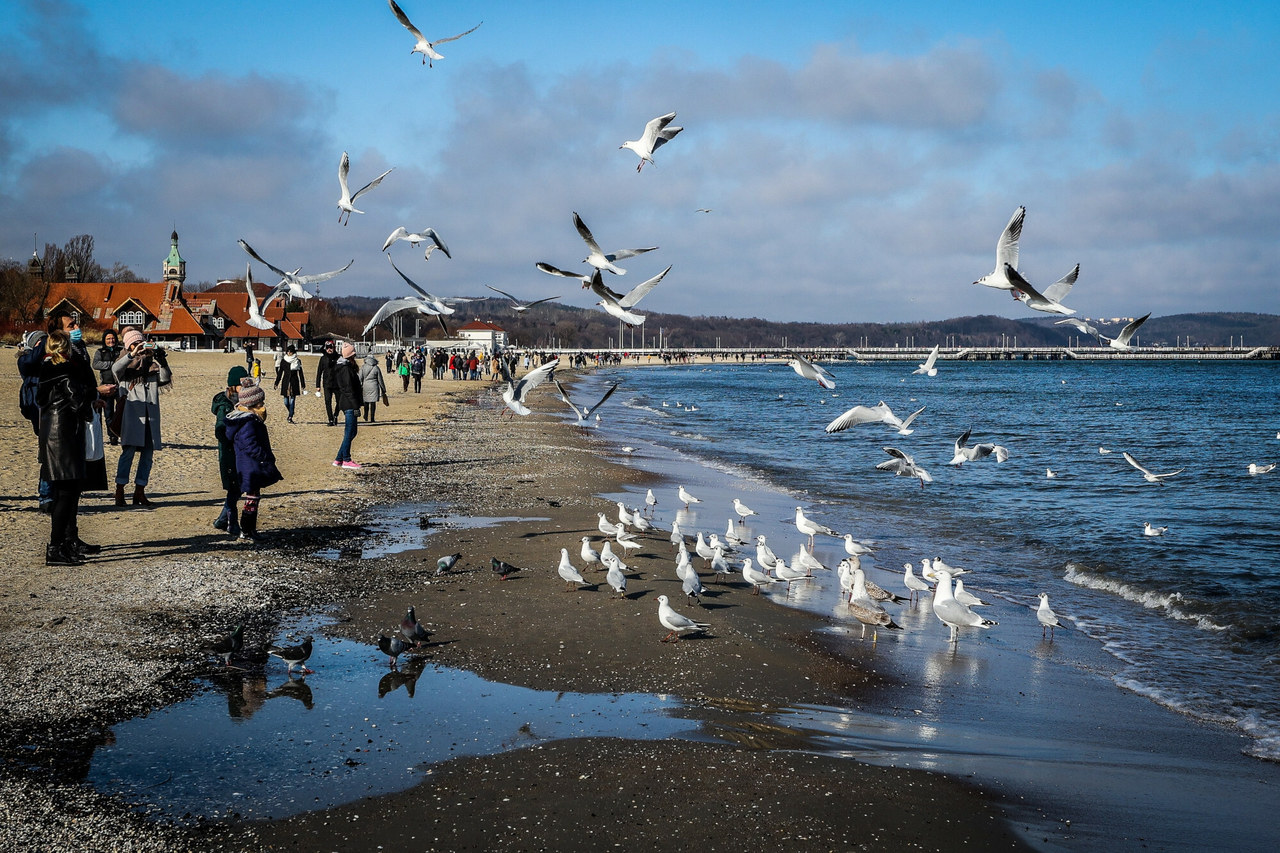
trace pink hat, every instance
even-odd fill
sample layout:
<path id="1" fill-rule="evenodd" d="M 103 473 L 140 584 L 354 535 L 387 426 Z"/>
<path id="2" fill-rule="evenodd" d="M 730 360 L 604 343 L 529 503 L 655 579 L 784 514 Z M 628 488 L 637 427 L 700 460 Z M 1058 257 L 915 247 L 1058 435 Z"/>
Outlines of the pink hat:
<path id="1" fill-rule="evenodd" d="M 136 343 L 140 343 L 144 341 L 144 336 L 137 328 L 131 327 L 127 327 L 122 334 L 122 339 L 123 343 L 126 348 L 130 347 Z"/>
<path id="2" fill-rule="evenodd" d="M 350 359 L 355 356 L 356 352 L 354 346 L 349 342 L 344 342 L 341 351 L 342 358 Z"/>

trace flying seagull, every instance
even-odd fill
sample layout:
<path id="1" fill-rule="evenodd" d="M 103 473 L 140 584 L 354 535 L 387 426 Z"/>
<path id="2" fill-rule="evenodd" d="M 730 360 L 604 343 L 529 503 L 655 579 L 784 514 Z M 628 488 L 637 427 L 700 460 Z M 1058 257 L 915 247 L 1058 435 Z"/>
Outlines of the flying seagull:
<path id="1" fill-rule="evenodd" d="M 405 282 L 422 296 L 426 303 L 438 313 L 446 315 L 455 313 L 455 309 L 449 306 L 447 302 L 465 302 L 470 300 L 465 297 L 453 297 L 443 298 L 432 295 L 404 274 L 395 264 L 393 259 L 387 255 L 389 261 L 395 270 Z"/>
<path id="2" fill-rule="evenodd" d="M 281 277 L 281 284 L 285 284 L 290 295 L 299 299 L 310 299 L 314 296 L 305 289 L 306 285 L 316 284 L 333 278 L 349 269 L 354 262 L 354 258 L 342 268 L 323 273 L 311 275 L 299 275 L 301 267 L 289 272 L 281 269 L 265 261 L 245 240 L 241 239 L 236 242 L 246 253 L 277 275 Z"/>
<path id="3" fill-rule="evenodd" d="M 408 232 L 404 226 L 398 226 L 387 238 L 381 251 L 386 252 L 396 241 L 403 241 L 408 242 L 415 247 L 424 242 L 428 244 L 425 250 L 425 259 L 429 259 L 431 253 L 437 249 L 441 250 L 445 256 L 451 258 L 450 250 L 434 229 L 429 227 L 420 232 Z"/>
<path id="4" fill-rule="evenodd" d="M 553 378 L 554 383 L 559 390 L 563 401 L 574 411 L 579 425 L 586 423 L 591 414 L 597 410 L 617 389 L 620 383 L 614 382 L 600 399 L 592 405 L 580 408 L 572 402 L 567 391 L 561 383 Z"/>
<path id="5" fill-rule="evenodd" d="M 676 116 L 675 111 L 653 119 L 648 122 L 640 139 L 627 141 L 619 147 L 629 149 L 636 153 L 641 159 L 635 171 L 640 172 L 645 162 L 653 163 L 652 154 L 682 131 L 683 127 L 669 127 L 670 123 Z"/>
<path id="6" fill-rule="evenodd" d="M 1005 290 L 1014 290 L 1014 284 L 1008 279 L 1005 268 L 1007 265 L 1016 271 L 1018 265 L 1019 253 L 1018 245 L 1025 217 L 1025 206 L 1018 206 L 999 238 L 996 249 L 995 266 L 992 272 L 978 279 L 974 284 Z"/>
<path id="7" fill-rule="evenodd" d="M 614 265 L 615 261 L 629 258 L 657 249 L 656 245 L 652 247 L 620 250 L 610 253 L 603 253 L 592 234 L 579 215 L 574 211 L 573 216 L 574 224 L 579 234 L 589 249 L 589 256 L 583 261 L 598 269 L 620 275 L 625 274 L 625 270 Z"/>
<path id="8" fill-rule="evenodd" d="M 984 443 L 971 446 L 966 445 L 972 432 L 971 428 L 954 442 L 954 454 L 949 464 L 959 465 L 967 461 L 976 461 L 994 455 L 998 463 L 1002 463 L 1008 459 L 1008 450 L 1003 446 L 992 443 Z"/>
<path id="9" fill-rule="evenodd" d="M 420 52 L 423 56 L 423 63 L 432 67 L 431 62 L 445 58 L 434 49 L 436 45 L 456 40 L 475 31 L 483 22 L 458 35 L 438 39 L 434 41 L 428 41 L 423 35 L 413 24 L 394 0 L 388 0 L 389 7 L 399 21 L 417 41 L 411 51 L 411 55 Z"/>
<path id="10" fill-rule="evenodd" d="M 253 288 L 251 277 L 251 262 L 247 262 L 244 283 L 248 295 L 247 308 L 249 315 L 246 321 L 252 327 L 265 331 L 269 331 L 275 328 L 274 322 L 266 319 L 263 312 L 267 305 L 283 292 L 287 290 L 286 286 L 282 283 L 272 290 L 260 304 Z M 220 281 L 219 284 L 231 282 Z"/>
<path id="11" fill-rule="evenodd" d="M 1046 289 L 1044 294 L 1040 293 L 1022 276 L 1010 266 L 1006 264 L 1006 276 L 1014 285 L 1014 295 L 1031 309 L 1047 313 L 1068 315 L 1076 313 L 1074 309 L 1070 309 L 1049 295 L 1051 288 L 1059 288 L 1056 292 L 1064 296 L 1078 276 L 1079 265 L 1077 264 L 1073 271 Z M 1058 287 L 1066 282 L 1065 289 Z"/>
<path id="12" fill-rule="evenodd" d="M 340 211 L 339 216 L 339 222 L 345 225 L 349 222 L 350 213 L 365 213 L 354 207 L 354 202 L 363 194 L 378 185 L 392 169 L 387 170 L 352 194 L 348 186 L 348 175 L 350 166 L 348 153 L 344 151 L 341 158 L 338 174 L 341 194 L 337 204 Z"/>
<path id="13" fill-rule="evenodd" d="M 939 345 L 935 345 L 924 362 L 919 365 L 917 369 L 913 371 L 913 375 L 926 375 L 930 377 L 936 376 L 938 371 L 935 365 L 939 354 Z"/>
<path id="14" fill-rule="evenodd" d="M 867 423 L 883 423 L 903 435 L 909 435 L 912 431 L 908 427 L 924 409 L 924 407 L 911 414 L 906 420 L 898 418 L 883 400 L 875 406 L 856 405 L 830 422 L 824 430 L 828 433 L 838 432 Z"/>
<path id="15" fill-rule="evenodd" d="M 372 328 L 395 314 L 408 310 L 413 310 L 420 314 L 431 316 L 436 316 L 447 334 L 442 315 L 422 298 L 418 296 L 410 296 L 389 300 L 383 304 L 363 329 L 362 336 L 367 335 Z"/>
<path id="16" fill-rule="evenodd" d="M 558 357 L 527 373 L 518 380 L 513 379 L 507 367 L 505 360 L 500 360 L 501 368 L 508 387 L 502 392 L 502 398 L 507 407 L 515 414 L 526 416 L 532 412 L 525 403 L 528 393 L 551 377 L 559 362 Z"/>
<path id="17" fill-rule="evenodd" d="M 875 467 L 879 470 L 890 471 L 899 476 L 911 476 L 919 478 L 921 489 L 925 484 L 934 480 L 926 469 L 915 462 L 911 456 L 896 448 L 886 446 L 882 449 L 893 458 L 878 463 Z"/>
<path id="18" fill-rule="evenodd" d="M 487 288 L 499 293 L 508 298 L 514 303 L 511 308 L 519 314 L 522 314 L 534 306 L 546 302 L 558 299 L 561 297 L 556 296 L 539 299 L 531 302 L 522 304 L 514 295 L 489 285 L 485 285 Z"/>
<path id="19" fill-rule="evenodd" d="M 1075 328 L 1079 331 L 1085 334 L 1099 337 L 1099 331 L 1097 328 L 1085 321 L 1074 317 L 1068 317 L 1058 321 L 1055 321 L 1054 325 L 1069 325 Z"/>
<path id="20" fill-rule="evenodd" d="M 1127 324 L 1115 338 L 1108 338 L 1099 334 L 1099 338 L 1106 341 L 1111 348 L 1119 350 L 1126 350 L 1130 348 L 1130 341 L 1138 329 L 1149 317 L 1151 312 Z"/>
<path id="21" fill-rule="evenodd" d="M 1150 483 L 1154 483 L 1163 484 L 1164 480 L 1184 471 L 1185 468 L 1161 474 L 1156 474 L 1147 469 L 1141 464 L 1127 451 L 1123 451 L 1122 455 L 1129 464 L 1141 472 L 1145 480 Z"/>
<path id="22" fill-rule="evenodd" d="M 815 381 L 824 389 L 833 390 L 836 386 L 833 375 L 823 368 L 799 355 L 793 354 L 787 364 L 799 375 L 803 378 Z"/>

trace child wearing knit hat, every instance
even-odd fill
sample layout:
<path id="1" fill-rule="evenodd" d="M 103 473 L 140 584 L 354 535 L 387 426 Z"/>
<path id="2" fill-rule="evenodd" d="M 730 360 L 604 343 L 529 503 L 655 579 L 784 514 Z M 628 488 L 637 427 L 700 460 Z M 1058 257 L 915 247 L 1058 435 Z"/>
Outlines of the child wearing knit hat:
<path id="1" fill-rule="evenodd" d="M 227 493 L 219 515 L 213 524 L 215 529 L 228 531 L 233 538 L 238 538 L 241 532 L 237 507 L 240 494 L 239 476 L 236 467 L 235 450 L 225 431 L 226 417 L 234 410 L 239 398 L 240 383 L 249 374 L 245 367 L 237 365 L 230 369 L 226 379 L 226 388 L 214 396 L 211 405 L 211 412 L 215 417 L 214 433 L 218 443 L 218 463 L 222 487 Z"/>
<path id="2" fill-rule="evenodd" d="M 275 460 L 266 426 L 265 391 L 253 377 L 246 376 L 240 380 L 238 399 L 234 410 L 227 415 L 225 422 L 225 432 L 234 447 L 239 494 L 243 494 L 244 506 L 239 519 L 240 530 L 239 539 L 243 541 L 258 541 L 257 525 L 261 490 L 283 479 Z"/>

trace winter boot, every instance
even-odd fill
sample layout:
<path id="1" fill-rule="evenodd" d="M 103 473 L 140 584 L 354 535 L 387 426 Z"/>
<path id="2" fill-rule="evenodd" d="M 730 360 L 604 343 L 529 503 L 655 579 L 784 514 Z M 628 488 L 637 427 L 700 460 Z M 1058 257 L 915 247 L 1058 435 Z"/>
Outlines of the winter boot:
<path id="1" fill-rule="evenodd" d="M 126 487 L 122 484 L 116 484 L 114 496 L 114 505 L 118 507 L 122 507 L 126 505 L 125 496 L 124 491 Z"/>
<path id="2" fill-rule="evenodd" d="M 135 488 L 132 501 L 133 505 L 140 506 L 149 507 L 153 505 L 152 502 L 147 499 L 144 492 L 144 486 L 140 485 L 135 485 Z"/>
<path id="3" fill-rule="evenodd" d="M 257 512 L 250 512 L 246 510 L 241 516 L 240 525 L 240 532 L 238 537 L 240 541 L 257 542 L 259 538 L 257 531 Z"/>
<path id="4" fill-rule="evenodd" d="M 241 538 L 242 534 L 242 528 L 239 522 L 237 508 L 233 506 L 228 509 L 228 516 L 226 528 L 229 536 L 233 538 Z"/>
<path id="5" fill-rule="evenodd" d="M 213 528 L 220 530 L 227 530 L 229 525 L 229 519 L 233 510 L 228 504 L 224 502 L 220 514 L 213 524 Z"/>
<path id="6" fill-rule="evenodd" d="M 78 557 L 67 547 L 65 543 L 55 545 L 51 544 L 46 546 L 46 566 L 76 566 L 83 565 L 84 561 Z"/>
<path id="7" fill-rule="evenodd" d="M 85 543 L 78 535 L 78 528 L 73 527 L 70 531 L 66 542 L 68 549 L 78 557 L 83 560 L 86 555 L 95 555 L 100 553 L 102 549 L 101 545 Z"/>

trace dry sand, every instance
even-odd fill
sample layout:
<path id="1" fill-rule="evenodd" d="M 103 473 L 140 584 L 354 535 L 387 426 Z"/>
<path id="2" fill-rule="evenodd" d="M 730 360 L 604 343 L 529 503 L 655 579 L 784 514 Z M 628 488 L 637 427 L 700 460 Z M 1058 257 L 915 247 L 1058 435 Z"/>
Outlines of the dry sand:
<path id="1" fill-rule="evenodd" d="M 404 592 L 434 569 L 434 555 L 463 551 L 458 571 L 434 582 L 425 618 L 436 631 L 430 661 L 469 669 L 493 680 L 545 689 L 673 692 L 691 701 L 747 708 L 848 697 L 870 678 L 814 639 L 819 620 L 748 595 L 741 582 L 724 591 L 708 611 L 712 637 L 663 645 L 654 602 L 658 594 L 679 595 L 664 533 L 633 557 L 627 600 L 610 599 L 607 586 L 568 592 L 553 571 L 560 549 L 595 531 L 596 513 L 613 509 L 594 495 L 642 476 L 604 458 L 601 446 L 540 413 L 558 405 L 548 393 L 529 418 L 497 421 L 501 405 L 488 382 L 426 381 L 421 395 L 394 390 L 377 426 L 362 425 L 352 455 L 367 466 L 355 473 L 330 466 L 342 430 L 325 426 L 323 404 L 313 396 L 299 401 L 299 425 L 286 424 L 278 396 L 269 396 L 272 441 L 286 479 L 265 494 L 260 528 L 270 538 L 259 546 L 234 545 L 210 526 L 220 500 L 209 402 L 238 356 L 180 353 L 172 357 L 176 386 L 162 399 L 165 449 L 158 451 L 150 489 L 156 508 L 116 510 L 105 493 L 85 496 L 80 535 L 105 547 L 101 557 L 78 569 L 42 565 L 48 518 L 35 512 L 35 438 L 17 411 L 17 371 L 0 378 L 6 569 L 0 600 L 0 718 L 3 723 L 0 849 L 370 849 L 394 843 L 417 849 L 561 849 L 572 831 L 576 849 L 632 848 L 839 849 L 909 845 L 919 849 L 1016 848 L 1021 844 L 992 801 L 944 777 L 787 752 L 788 742 L 760 731 L 733 745 L 664 741 L 575 740 L 440 765 L 419 789 L 281 821 L 194 829 L 159 826 L 81 785 L 94 745 L 109 741 L 111 724 L 184 695 L 212 664 L 198 650 L 203 639 L 243 618 L 255 637 L 271 637 L 282 616 L 336 602 L 350 616 L 331 630 L 366 641 L 397 619 Z M 362 540 L 361 517 L 370 503 L 408 500 L 446 507 L 451 514 L 550 518 L 481 529 L 444 528 L 432 535 L 429 552 L 354 562 L 319 559 L 314 552 Z M 529 569 L 502 583 L 487 568 L 491 554 Z M 386 602 L 385 613 L 370 615 L 370 602 Z"/>

